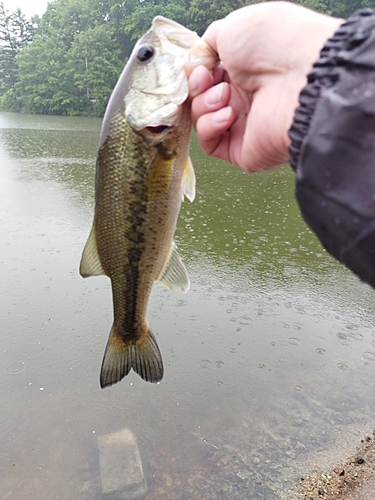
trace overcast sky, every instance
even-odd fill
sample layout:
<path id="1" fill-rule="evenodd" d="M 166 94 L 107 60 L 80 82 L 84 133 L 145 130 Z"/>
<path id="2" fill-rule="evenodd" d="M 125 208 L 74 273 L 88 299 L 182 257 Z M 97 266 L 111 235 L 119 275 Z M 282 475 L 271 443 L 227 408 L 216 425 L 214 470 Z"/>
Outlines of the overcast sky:
<path id="1" fill-rule="evenodd" d="M 45 11 L 47 6 L 48 0 L 1 0 L 4 4 L 7 11 L 14 12 L 18 6 L 25 15 L 29 19 L 34 14 L 42 15 Z"/>

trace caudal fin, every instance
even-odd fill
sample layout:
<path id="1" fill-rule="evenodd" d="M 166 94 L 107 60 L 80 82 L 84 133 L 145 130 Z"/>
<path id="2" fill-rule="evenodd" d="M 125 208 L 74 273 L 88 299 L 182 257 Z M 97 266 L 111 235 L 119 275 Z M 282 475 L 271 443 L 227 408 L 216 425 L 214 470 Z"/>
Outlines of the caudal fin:
<path id="1" fill-rule="evenodd" d="M 146 381 L 156 383 L 162 379 L 163 375 L 163 366 L 162 357 L 152 332 L 148 329 L 147 334 L 136 340 L 132 340 L 131 343 L 125 343 L 116 333 L 114 325 L 112 328 L 103 359 L 100 377 L 100 384 L 102 388 L 109 386 L 118 382 L 124 378 L 129 372 L 131 368 Z"/>

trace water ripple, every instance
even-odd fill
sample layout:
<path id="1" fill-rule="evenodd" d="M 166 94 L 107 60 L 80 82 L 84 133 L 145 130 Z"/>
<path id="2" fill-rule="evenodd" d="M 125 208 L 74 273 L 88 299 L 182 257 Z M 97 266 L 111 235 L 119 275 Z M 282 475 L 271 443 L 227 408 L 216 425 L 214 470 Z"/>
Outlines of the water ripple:
<path id="1" fill-rule="evenodd" d="M 24 362 L 18 362 L 7 366 L 6 370 L 10 373 L 12 374 L 16 374 L 20 373 L 24 371 L 26 367 Z"/>
<path id="2" fill-rule="evenodd" d="M 340 362 L 338 364 L 337 362 L 337 367 L 341 370 L 347 370 L 348 366 L 344 363 Z"/>
<path id="3" fill-rule="evenodd" d="M 15 439 L 13 435 L 6 435 L 4 436 L 0 436 L 0 449 L 3 451 L 8 449 L 12 447 L 14 443 Z"/>
<path id="4" fill-rule="evenodd" d="M 210 367 L 208 366 L 212 364 L 210 360 L 204 359 L 202 361 L 201 359 L 200 366 L 205 369 Z"/>
<path id="5" fill-rule="evenodd" d="M 299 346 L 300 344 L 300 339 L 294 337 L 290 337 L 288 341 L 288 344 L 295 346 Z"/>
<path id="6" fill-rule="evenodd" d="M 370 361 L 375 361 L 375 353 L 373 352 L 365 352 L 363 355 L 364 358 Z"/>

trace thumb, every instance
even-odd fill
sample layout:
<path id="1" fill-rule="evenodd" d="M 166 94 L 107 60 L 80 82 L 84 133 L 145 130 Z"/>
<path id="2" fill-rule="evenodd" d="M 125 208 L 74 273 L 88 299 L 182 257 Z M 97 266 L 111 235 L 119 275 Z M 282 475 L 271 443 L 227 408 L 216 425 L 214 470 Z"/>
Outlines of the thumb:
<path id="1" fill-rule="evenodd" d="M 222 21 L 224 20 L 218 20 L 216 21 L 215 21 L 211 24 L 209 26 L 201 38 L 204 41 L 213 48 L 216 53 L 218 53 L 218 47 L 217 40 L 220 29 L 221 31 Z"/>

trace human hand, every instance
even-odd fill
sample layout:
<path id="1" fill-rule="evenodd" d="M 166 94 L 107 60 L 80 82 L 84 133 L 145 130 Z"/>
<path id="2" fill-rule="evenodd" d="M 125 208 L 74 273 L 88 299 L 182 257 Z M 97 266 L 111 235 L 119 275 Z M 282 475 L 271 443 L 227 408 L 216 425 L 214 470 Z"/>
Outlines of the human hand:
<path id="1" fill-rule="evenodd" d="M 307 82 L 307 75 L 325 42 L 338 28 L 343 20 L 320 14 L 300 6 L 285 2 L 271 2 L 247 6 L 233 12 L 223 19 L 212 23 L 202 37 L 218 54 L 222 65 L 211 72 L 201 66 L 194 70 L 189 79 L 191 106 L 191 115 L 201 147 L 206 153 L 237 165 L 247 172 L 263 170 L 288 162 L 288 147 L 290 142 L 287 133 L 293 119 L 300 92 Z"/>

